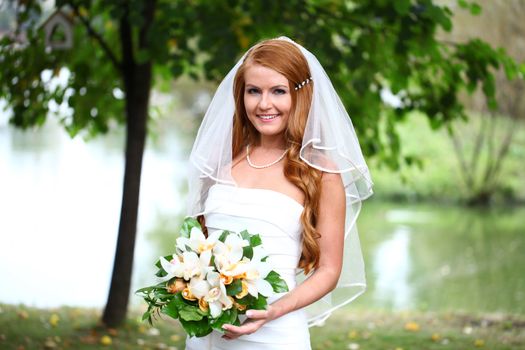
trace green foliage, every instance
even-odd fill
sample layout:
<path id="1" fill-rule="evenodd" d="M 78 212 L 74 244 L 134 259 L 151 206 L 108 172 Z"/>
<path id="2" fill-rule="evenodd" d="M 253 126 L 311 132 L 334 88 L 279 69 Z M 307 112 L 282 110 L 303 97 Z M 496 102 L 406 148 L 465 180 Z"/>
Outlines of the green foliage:
<path id="1" fill-rule="evenodd" d="M 250 240 L 250 246 L 254 247 L 258 246 L 262 244 L 262 241 L 260 235 L 256 234 L 255 235 L 251 235 Z"/>
<path id="2" fill-rule="evenodd" d="M 288 292 L 288 287 L 285 281 L 281 278 L 279 274 L 274 271 L 271 271 L 264 280 L 268 281 L 272 286 L 273 290 L 277 293 L 281 293 Z"/>
<path id="3" fill-rule="evenodd" d="M 234 296 L 242 292 L 242 283 L 240 279 L 234 279 L 232 283 L 226 286 L 227 294 L 227 295 L 232 296 Z"/>
<path id="4" fill-rule="evenodd" d="M 42 31 L 37 25 L 41 10 L 39 3 L 31 2 L 18 14 L 17 21 L 27 28 L 27 44 L 21 45 L 8 35 L 2 38 L 0 45 L 0 95 L 13 109 L 12 123 L 23 128 L 44 124 L 51 100 L 70 106 L 73 111 L 71 116 L 57 116 L 72 136 L 82 132 L 91 135 L 108 131 L 112 122 L 128 122 L 124 117 L 124 100 L 112 91 L 125 91 L 124 98 L 132 98 L 133 91 L 125 92 L 126 75 L 122 63 L 127 59 L 136 65 L 153 64 L 157 83 L 188 74 L 195 79 L 221 80 L 243 51 L 260 39 L 286 35 L 303 44 L 317 56 L 327 71 L 351 116 L 367 156 L 375 155 L 379 162 L 395 169 L 405 160 L 401 153 L 401 143 L 396 126 L 412 111 L 424 112 L 433 128 L 441 128 L 452 120 L 464 117 L 463 104 L 457 97 L 464 91 L 472 92 L 477 86 L 481 86 L 491 108 L 496 107 L 494 71 L 503 65 L 509 79 L 523 76 L 523 70 L 502 50 L 497 50 L 477 39 L 462 43 L 439 42 L 436 33 L 441 29 L 447 31 L 452 29 L 452 9 L 445 5 L 439 5 L 430 0 L 363 1 L 353 2 L 298 0 L 266 3 L 242 0 L 228 1 L 191 0 L 177 1 L 160 0 L 153 2 L 138 0 L 127 3 L 116 1 L 56 1 L 57 6 L 70 5 L 74 10 L 74 50 L 54 51 L 44 47 Z M 71 72 L 66 85 L 51 89 L 42 78 L 42 71 L 50 71 L 55 77 L 63 67 Z M 132 46 L 130 51 L 125 51 L 121 29 L 124 22 L 131 26 Z M 399 97 L 401 104 L 390 106 L 382 100 L 380 92 L 387 88 Z M 473 1 L 459 0 L 458 5 L 475 15 L 480 13 L 481 7 Z M 147 24 L 144 12 L 154 5 L 153 21 Z"/>
<path id="5" fill-rule="evenodd" d="M 210 324 L 212 328 L 222 333 L 225 331 L 221 327 L 226 324 L 230 324 L 239 326 L 240 322 L 238 318 L 238 313 L 237 309 L 233 308 L 232 309 L 226 310 L 223 312 L 221 316 L 216 319 L 211 321 Z"/>
<path id="6" fill-rule="evenodd" d="M 182 237 L 189 238 L 192 229 L 195 228 L 202 230 L 200 224 L 196 219 L 191 217 L 186 217 L 188 218 L 185 218 L 181 227 L 180 234 Z"/>

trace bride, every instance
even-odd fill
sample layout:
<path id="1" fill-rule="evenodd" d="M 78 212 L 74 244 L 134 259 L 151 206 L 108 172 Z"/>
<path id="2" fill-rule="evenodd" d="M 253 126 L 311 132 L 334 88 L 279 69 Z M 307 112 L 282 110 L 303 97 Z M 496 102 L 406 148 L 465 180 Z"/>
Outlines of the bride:
<path id="1" fill-rule="evenodd" d="M 190 158 L 189 215 L 199 217 L 209 233 L 218 230 L 243 231 L 260 234 L 271 265 L 286 281 L 290 291 L 270 297 L 267 310 L 249 310 L 241 325 L 225 325 L 223 333 L 215 331 L 203 338 L 186 338 L 186 350 L 221 349 L 261 350 L 265 349 L 310 350 L 309 326 L 322 323 L 333 310 L 351 301 L 365 290 L 364 268 L 355 223 L 362 200 L 371 195 L 371 180 L 350 120 L 328 77 L 315 57 L 301 46 L 286 37 L 260 42 L 247 51 L 221 83 L 209 107 L 198 133 Z"/>

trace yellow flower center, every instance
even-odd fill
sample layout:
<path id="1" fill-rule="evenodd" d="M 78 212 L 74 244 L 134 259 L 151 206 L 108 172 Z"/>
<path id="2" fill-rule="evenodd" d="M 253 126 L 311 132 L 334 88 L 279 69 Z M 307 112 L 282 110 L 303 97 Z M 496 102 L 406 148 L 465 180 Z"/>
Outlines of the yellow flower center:
<path id="1" fill-rule="evenodd" d="M 233 281 L 233 277 L 228 275 L 225 275 L 221 273 L 220 276 L 220 278 L 224 285 L 228 285 L 232 283 Z"/>
<path id="2" fill-rule="evenodd" d="M 213 243 L 200 243 L 197 250 L 198 250 L 199 253 L 201 253 L 205 251 L 213 249 L 213 248 L 215 244 Z"/>
<path id="3" fill-rule="evenodd" d="M 189 289 L 190 288 L 184 288 L 181 293 L 183 298 L 190 301 L 194 301 L 198 299 L 193 295 Z"/>
<path id="4" fill-rule="evenodd" d="M 220 296 L 221 292 L 219 287 L 214 287 L 209 290 L 207 294 L 206 299 L 209 302 L 213 302 L 217 300 L 218 300 L 219 296 Z"/>
<path id="5" fill-rule="evenodd" d="M 198 303 L 199 305 L 200 310 L 204 311 L 202 312 L 207 312 L 209 308 L 209 306 L 208 302 L 203 299 L 205 298 L 200 298 Z"/>

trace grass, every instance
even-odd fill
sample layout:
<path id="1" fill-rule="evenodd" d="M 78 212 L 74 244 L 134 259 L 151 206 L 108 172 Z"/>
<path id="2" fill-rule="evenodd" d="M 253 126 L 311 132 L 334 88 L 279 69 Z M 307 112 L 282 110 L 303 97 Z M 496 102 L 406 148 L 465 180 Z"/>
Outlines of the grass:
<path id="1" fill-rule="evenodd" d="M 419 349 L 489 349 L 494 350 L 513 349 L 525 349 L 525 318 L 520 316 L 500 315 L 482 315 L 476 316 L 457 313 L 404 313 L 356 311 L 347 311 L 346 313 L 340 312 L 329 319 L 324 327 L 315 327 L 311 329 L 311 342 L 314 350 L 371 349 L 401 350 Z M 154 328 L 140 321 L 140 313 L 136 311 L 132 312 L 125 325 L 117 329 L 108 329 L 99 324 L 100 310 L 65 307 L 54 309 L 37 309 L 24 306 L 0 305 L 0 348 L 21 350 L 32 349 L 160 349 L 172 350 L 184 348 L 184 334 L 177 322 L 170 320 L 158 321 Z"/>

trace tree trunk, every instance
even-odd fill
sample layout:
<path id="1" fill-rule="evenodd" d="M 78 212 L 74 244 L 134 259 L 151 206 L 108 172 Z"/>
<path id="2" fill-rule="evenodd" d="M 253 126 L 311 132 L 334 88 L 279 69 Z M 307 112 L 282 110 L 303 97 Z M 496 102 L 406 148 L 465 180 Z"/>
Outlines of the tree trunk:
<path id="1" fill-rule="evenodd" d="M 142 163 L 147 132 L 147 126 L 149 99 L 152 75 L 152 67 L 151 62 L 136 64 L 133 58 L 133 45 L 131 29 L 126 13 L 122 18 L 120 26 L 120 34 L 122 46 L 122 72 L 126 96 L 126 139 L 124 179 L 122 201 L 118 237 L 110 288 L 107 303 L 103 315 L 102 321 L 106 326 L 115 327 L 125 321 L 129 299 L 136 234 L 138 212 Z"/>

